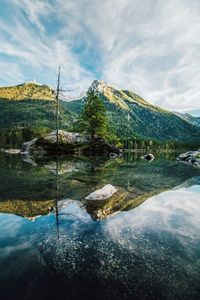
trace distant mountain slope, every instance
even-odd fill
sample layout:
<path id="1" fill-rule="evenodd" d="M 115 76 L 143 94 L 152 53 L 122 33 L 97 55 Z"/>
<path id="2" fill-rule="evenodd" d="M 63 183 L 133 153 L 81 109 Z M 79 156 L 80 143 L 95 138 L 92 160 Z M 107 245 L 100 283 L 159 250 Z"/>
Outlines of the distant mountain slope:
<path id="1" fill-rule="evenodd" d="M 45 85 L 41 85 L 33 81 L 34 82 L 29 82 L 25 83 L 15 86 L 4 87 L 0 87 L 0 99 L 7 100 L 36 100 L 53 100 L 54 98 L 54 91 L 49 86 Z"/>
<path id="2" fill-rule="evenodd" d="M 151 104 L 146 101 L 135 93 L 125 90 L 118 90 L 112 86 L 107 84 L 104 82 L 95 80 L 91 85 L 90 90 L 94 90 L 101 98 L 107 108 L 107 112 L 110 122 L 110 124 L 113 129 L 120 138 L 135 138 L 154 139 L 164 141 L 172 140 L 177 141 L 182 141 L 199 140 L 200 136 L 200 129 L 187 122 L 173 113 Z M 79 113 L 84 105 L 84 100 L 78 100 L 65 104 L 68 109 L 69 110 L 75 113 Z"/>
<path id="3" fill-rule="evenodd" d="M 196 126 L 199 126 L 200 128 L 200 117 L 195 117 L 187 113 L 183 113 L 175 112 L 173 113 L 178 116 L 184 120 Z"/>

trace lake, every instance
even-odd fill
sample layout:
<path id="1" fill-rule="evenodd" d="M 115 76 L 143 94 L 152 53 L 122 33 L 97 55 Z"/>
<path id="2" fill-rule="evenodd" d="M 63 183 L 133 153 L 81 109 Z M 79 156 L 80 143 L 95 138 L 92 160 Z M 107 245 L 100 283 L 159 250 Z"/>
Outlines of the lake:
<path id="1" fill-rule="evenodd" d="M 126 153 L 123 157 L 107 160 L 101 158 L 65 157 L 35 157 L 0 154 L 0 283 L 1 299 L 43 299 L 169 299 L 200 299 L 200 169 L 176 161 L 176 156 L 180 153 L 156 153 L 154 161 L 148 162 L 140 158 L 141 153 Z M 119 191 L 119 196 L 105 201 L 89 201 L 83 200 L 88 194 L 109 183 L 117 187 Z"/>

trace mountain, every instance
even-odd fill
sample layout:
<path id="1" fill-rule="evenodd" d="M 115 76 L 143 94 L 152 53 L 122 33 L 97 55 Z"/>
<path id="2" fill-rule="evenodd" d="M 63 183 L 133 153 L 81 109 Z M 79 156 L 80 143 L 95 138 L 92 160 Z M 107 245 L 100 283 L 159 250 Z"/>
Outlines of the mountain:
<path id="1" fill-rule="evenodd" d="M 138 95 L 128 90 L 120 90 L 109 84 L 103 81 L 94 80 L 89 90 L 95 91 L 103 101 L 107 109 L 107 113 L 111 129 L 121 140 L 132 139 L 163 141 L 194 142 L 199 141 L 200 133 L 200 129 L 174 113 L 151 104 Z M 24 141 L 47 132 L 55 128 L 55 92 L 48 85 L 42 85 L 32 81 L 16 86 L 0 88 L 0 146 L 8 144 L 13 147 L 13 140 L 19 140 L 20 145 Z M 68 102 L 60 101 L 60 129 L 62 129 L 70 131 L 74 129 L 74 124 L 85 103 L 85 98 Z"/>
<path id="2" fill-rule="evenodd" d="M 174 112 L 174 114 L 178 116 L 184 120 L 190 123 L 191 124 L 196 125 L 194 126 L 199 126 L 200 128 L 200 117 L 195 117 L 187 113 Z"/>
<path id="3" fill-rule="evenodd" d="M 52 100 L 54 99 L 54 95 L 55 93 L 53 89 L 46 85 L 44 85 L 38 84 L 34 79 L 33 81 L 24 83 L 16 86 L 0 87 L 0 99 L 5 100 Z"/>
<path id="4" fill-rule="evenodd" d="M 41 135 L 51 130 L 55 129 L 55 110 L 56 104 L 54 100 L 55 98 L 55 93 L 53 89 L 46 85 L 42 85 L 33 81 L 31 82 L 27 82 L 16 86 L 6 87 L 0 87 L 0 129 L 1 127 L 0 136 L 0 146 L 2 147 L 7 144 L 10 144 L 10 147 L 19 147 L 23 142 L 36 136 Z M 60 101 L 60 113 L 61 117 L 60 126 L 65 129 L 71 129 L 75 116 L 73 113 L 68 111 L 63 101 Z"/>
<path id="5" fill-rule="evenodd" d="M 37 216 L 46 215 L 50 213 L 53 209 L 55 205 L 55 201 L 54 199 L 50 200 L 44 200 L 42 201 L 38 200 L 32 201 L 22 200 L 14 199 L 16 200 L 12 200 L 0 201 L 0 212 L 7 213 L 11 213 L 16 215 L 21 216 L 34 221 Z"/>
<path id="6" fill-rule="evenodd" d="M 167 141 L 171 140 L 176 141 L 185 141 L 198 140 L 200 136 L 200 129 L 187 122 L 172 112 L 163 109 L 149 103 L 133 92 L 126 90 L 119 90 L 105 82 L 95 80 L 89 89 L 95 91 L 103 101 L 107 109 L 108 117 L 110 121 L 110 125 L 115 133 L 122 139 L 131 138 L 153 139 L 154 140 Z M 84 104 L 84 99 L 73 101 L 65 104 L 68 110 L 77 114 L 80 112 Z"/>

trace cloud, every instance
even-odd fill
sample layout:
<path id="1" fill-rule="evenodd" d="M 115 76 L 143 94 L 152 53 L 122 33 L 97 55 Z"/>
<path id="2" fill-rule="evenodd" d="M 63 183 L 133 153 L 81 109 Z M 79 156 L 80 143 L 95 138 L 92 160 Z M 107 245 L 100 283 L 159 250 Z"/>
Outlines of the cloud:
<path id="1" fill-rule="evenodd" d="M 42 31 L 43 33 L 45 30 L 45 26 L 42 24 L 41 17 L 50 17 L 51 13 L 53 13 L 51 7 L 51 6 L 47 1 L 43 0 L 37 0 L 33 1 L 25 0 L 17 1 L 19 0 L 12 0 L 13 5 L 19 6 L 21 10 L 25 15 L 30 22 L 38 27 L 38 29 Z"/>
<path id="2" fill-rule="evenodd" d="M 39 81 L 50 84 L 55 86 L 58 67 L 62 63 L 62 80 L 68 84 L 69 88 L 80 87 L 79 91 L 87 88 L 94 77 L 89 71 L 85 69 L 79 64 L 79 60 L 70 48 L 68 38 L 60 39 L 58 35 L 50 34 L 49 36 L 37 28 L 44 26 L 39 17 L 42 11 L 38 12 L 38 16 L 30 20 L 24 17 L 21 8 L 21 2 L 17 6 L 18 0 L 17 2 L 13 0 L 14 5 L 14 16 L 12 20 L 2 18 L 0 22 L 1 31 L 0 32 L 0 53 L 8 66 L 14 64 L 16 71 L 16 66 L 18 66 L 19 72 L 18 84 L 22 77 L 28 80 L 35 78 L 39 79 Z M 0 76 L 1 84 L 14 84 L 12 70 L 7 66 L 7 76 L 1 74 Z M 37 15 L 37 10 L 35 10 L 33 14 Z M 35 26 L 31 25 L 35 22 Z"/>
<path id="3" fill-rule="evenodd" d="M 2 17 L 0 37 L 1 41 L 0 52 L 16 61 L 24 77 L 29 77 L 32 73 L 34 78 L 38 78 L 53 85 L 53 74 L 52 70 L 57 68 L 59 62 L 63 61 L 63 80 L 73 86 L 79 86 L 81 91 L 87 88 L 93 79 L 98 78 L 110 82 L 120 88 L 133 90 L 151 102 L 171 110 L 190 111 L 200 110 L 200 92 L 198 87 L 200 79 L 199 67 L 200 61 L 200 46 L 199 42 L 200 28 L 200 4 L 198 0 L 170 0 L 166 1 L 158 0 L 104 0 L 100 1 L 82 0 L 73 1 L 55 0 L 20 1 L 8 0 L 5 5 L 10 5 L 10 18 Z M 26 66 L 30 66 L 29 72 Z"/>

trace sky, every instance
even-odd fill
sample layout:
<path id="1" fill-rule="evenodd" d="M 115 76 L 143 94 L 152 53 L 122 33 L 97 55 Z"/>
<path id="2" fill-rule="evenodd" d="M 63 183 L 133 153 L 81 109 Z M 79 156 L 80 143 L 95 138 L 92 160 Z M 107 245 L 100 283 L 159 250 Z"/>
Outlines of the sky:
<path id="1" fill-rule="evenodd" d="M 50 85 L 55 88 L 58 65 L 62 64 L 62 83 L 63 89 L 69 90 L 66 98 L 71 99 L 82 95 L 91 84 L 94 79 L 104 80 L 120 89 L 128 89 L 138 94 L 154 104 L 173 111 L 188 112 L 196 116 L 200 115 L 200 0 L 75 0 L 0 0 L 0 86 L 13 85 L 34 79 L 38 82 Z"/>

